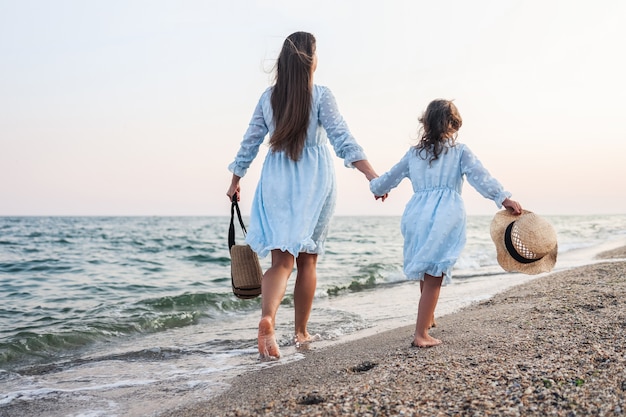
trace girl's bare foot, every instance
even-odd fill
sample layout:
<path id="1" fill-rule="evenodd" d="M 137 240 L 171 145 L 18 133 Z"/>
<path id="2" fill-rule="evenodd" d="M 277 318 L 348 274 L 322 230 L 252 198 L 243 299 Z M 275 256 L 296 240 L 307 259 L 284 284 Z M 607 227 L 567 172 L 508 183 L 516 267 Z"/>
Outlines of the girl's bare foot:
<path id="1" fill-rule="evenodd" d="M 426 348 L 436 346 L 441 344 L 442 342 L 441 340 L 434 338 L 430 335 L 426 335 L 426 337 L 415 337 L 413 343 L 412 341 L 411 346 L 415 347 Z"/>
<path id="2" fill-rule="evenodd" d="M 275 334 L 272 321 L 270 317 L 264 317 L 259 321 L 258 340 L 258 349 L 261 359 L 276 359 L 280 358 L 280 350 L 275 338 Z"/>

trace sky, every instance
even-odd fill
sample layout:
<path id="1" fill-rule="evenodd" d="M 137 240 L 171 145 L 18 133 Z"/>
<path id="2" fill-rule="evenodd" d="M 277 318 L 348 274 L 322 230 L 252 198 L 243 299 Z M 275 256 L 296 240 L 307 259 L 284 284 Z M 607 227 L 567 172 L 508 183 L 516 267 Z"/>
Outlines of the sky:
<path id="1" fill-rule="evenodd" d="M 138 0 L 0 0 L 0 215 L 229 215 L 230 205 L 226 192 L 232 175 L 226 168 L 235 156 L 259 96 L 273 81 L 272 69 L 285 36 L 300 30 L 313 33 L 317 39 L 318 66 L 314 81 L 332 89 L 342 115 L 379 175 L 392 167 L 417 140 L 418 118 L 433 98 L 453 99 L 464 120 L 457 141 L 465 143 L 524 208 L 545 215 L 626 213 L 626 53 L 626 1 L 396 0 L 320 0 L 313 2 L 286 0 L 176 1 Z M 336 215 L 400 215 L 412 192 L 408 178 L 392 191 L 386 202 L 375 201 L 362 174 L 335 158 L 338 192 Z M 267 148 L 265 144 L 242 182 L 241 208 L 247 214 Z M 465 183 L 463 193 L 468 215 L 492 215 L 498 208 Z"/>

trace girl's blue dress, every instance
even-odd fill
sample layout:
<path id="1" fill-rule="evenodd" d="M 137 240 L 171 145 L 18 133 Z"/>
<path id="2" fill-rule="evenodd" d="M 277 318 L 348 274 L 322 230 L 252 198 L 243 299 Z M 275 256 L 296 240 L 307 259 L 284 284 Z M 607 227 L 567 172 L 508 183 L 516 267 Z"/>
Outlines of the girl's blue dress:
<path id="1" fill-rule="evenodd" d="M 404 238 L 404 271 L 408 279 L 422 280 L 425 273 L 436 277 L 445 274 L 443 285 L 451 283 L 452 270 L 466 242 L 466 214 L 461 194 L 464 178 L 483 196 L 494 201 L 498 207 L 502 207 L 502 201 L 511 196 L 494 177 L 493 178 L 467 146 L 458 143 L 454 146 L 447 146 L 438 159 L 430 163 L 427 155 L 425 160 L 418 155 L 416 148 L 411 148 L 396 165 L 384 174 L 370 182 L 370 189 L 376 195 L 383 195 L 393 189 L 407 176 L 411 181 L 414 194 L 405 207 L 400 228 Z"/>
<path id="2" fill-rule="evenodd" d="M 314 85 L 310 119 L 304 150 L 296 163 L 283 152 L 268 151 L 251 207 L 251 217 L 246 240 L 253 250 L 263 257 L 274 249 L 287 251 L 296 256 L 301 252 L 322 254 L 329 224 L 334 210 L 336 199 L 336 188 L 333 158 L 328 146 L 328 141 L 333 146 L 335 154 L 344 160 L 344 165 L 351 168 L 353 162 L 367 159 L 363 150 L 352 135 L 339 111 L 333 94 L 327 87 Z M 237 176 L 243 177 L 268 133 L 271 138 L 274 128 L 270 86 L 261 96 L 235 159 L 227 168 Z"/>

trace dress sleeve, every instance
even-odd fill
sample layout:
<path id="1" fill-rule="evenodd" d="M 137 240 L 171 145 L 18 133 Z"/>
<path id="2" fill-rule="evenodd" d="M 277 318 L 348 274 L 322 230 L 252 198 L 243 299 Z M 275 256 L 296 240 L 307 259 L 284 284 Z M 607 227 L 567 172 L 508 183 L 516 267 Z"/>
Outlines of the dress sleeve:
<path id="1" fill-rule="evenodd" d="M 366 160 L 367 158 L 362 148 L 356 141 L 339 111 L 333 94 L 328 88 L 324 87 L 321 98 L 319 114 L 319 120 L 323 128 L 324 128 L 337 156 L 343 159 L 345 167 L 353 167 L 352 163 L 361 160 Z"/>
<path id="2" fill-rule="evenodd" d="M 260 146 L 263 142 L 268 132 L 268 128 L 265 122 L 263 111 L 262 102 L 265 96 L 265 93 L 259 101 L 255 109 L 247 130 L 244 135 L 239 150 L 236 155 L 235 160 L 228 166 L 228 170 L 239 177 L 243 177 L 246 173 L 253 160 L 257 156 Z"/>
<path id="3" fill-rule="evenodd" d="M 507 198 L 511 197 L 511 193 L 505 190 L 498 180 L 493 177 L 467 146 L 464 146 L 461 156 L 461 171 L 466 177 L 471 186 L 474 188 L 483 196 L 494 201 L 498 208 L 502 208 L 502 202 Z"/>
<path id="4" fill-rule="evenodd" d="M 381 176 L 370 181 L 370 189 L 373 194 L 379 196 L 383 195 L 389 192 L 399 184 L 405 177 L 409 177 L 409 162 L 411 149 L 409 150 L 399 162 L 388 171 L 381 175 Z"/>

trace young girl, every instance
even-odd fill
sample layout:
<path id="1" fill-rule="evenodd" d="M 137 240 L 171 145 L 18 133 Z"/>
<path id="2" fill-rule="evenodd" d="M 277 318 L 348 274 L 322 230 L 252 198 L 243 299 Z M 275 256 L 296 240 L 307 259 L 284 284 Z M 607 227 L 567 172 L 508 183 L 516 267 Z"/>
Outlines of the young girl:
<path id="1" fill-rule="evenodd" d="M 246 242 L 262 257 L 271 252 L 271 267 L 265 272 L 262 282 L 261 318 L 258 329 L 258 350 L 262 359 L 280 358 L 280 351 L 275 336 L 275 319 L 295 263 L 297 270 L 294 292 L 295 328 L 294 340 L 297 346 L 308 343 L 313 339 L 307 328 L 317 281 L 316 267 L 318 255 L 323 253 L 325 240 L 336 200 L 336 185 L 330 143 L 336 155 L 344 161 L 345 166 L 357 168 L 369 181 L 377 176 L 362 148 L 352 135 L 339 111 L 334 97 L 329 88 L 314 84 L 313 75 L 317 67 L 316 40 L 311 33 L 295 32 L 285 39 L 276 64 L 276 82 L 261 95 L 236 157 L 228 167 L 232 174 L 231 182 L 226 194 L 230 200 L 236 194 L 239 200 L 240 181 L 255 158 L 265 138 L 269 134 L 269 151 L 266 156 L 252 205 Z"/>
<path id="2" fill-rule="evenodd" d="M 466 214 L 461 194 L 464 177 L 483 196 L 494 201 L 498 207 L 504 206 L 513 214 L 521 214 L 521 207 L 519 203 L 508 198 L 512 195 L 503 189 L 502 185 L 487 171 L 467 146 L 456 142 L 457 133 L 463 122 L 456 107 L 451 101 L 438 99 L 431 102 L 419 120 L 422 125 L 419 143 L 408 151 L 397 164 L 384 174 L 370 182 L 370 189 L 376 197 L 384 195 L 394 188 L 406 177 L 411 180 L 414 194 L 407 204 L 402 217 L 401 228 L 404 239 L 404 271 L 408 279 L 420 280 L 421 295 L 418 308 L 415 334 L 411 346 L 429 347 L 441 344 L 440 340 L 430 336 L 428 331 L 434 324 L 434 313 L 442 286 L 451 283 L 452 269 L 466 242 Z"/>

